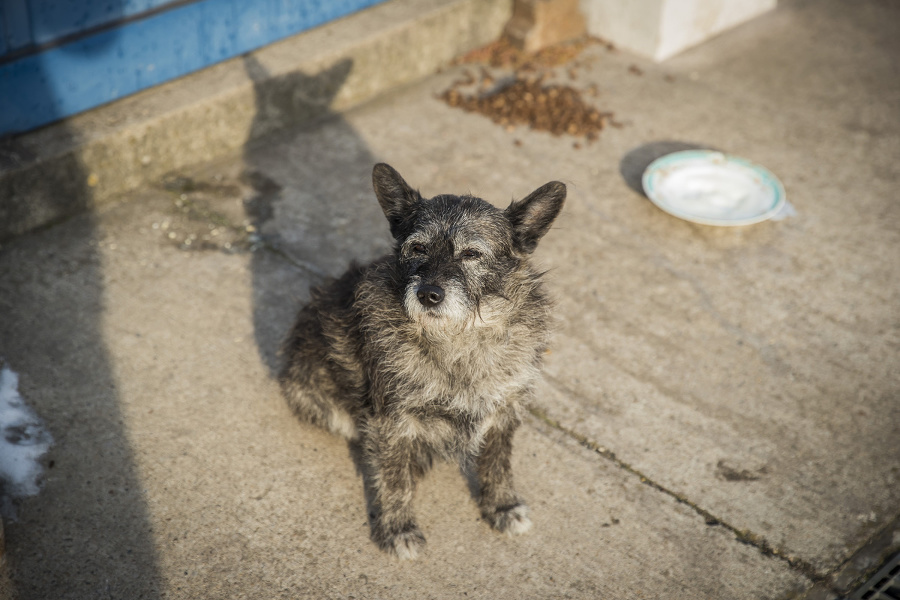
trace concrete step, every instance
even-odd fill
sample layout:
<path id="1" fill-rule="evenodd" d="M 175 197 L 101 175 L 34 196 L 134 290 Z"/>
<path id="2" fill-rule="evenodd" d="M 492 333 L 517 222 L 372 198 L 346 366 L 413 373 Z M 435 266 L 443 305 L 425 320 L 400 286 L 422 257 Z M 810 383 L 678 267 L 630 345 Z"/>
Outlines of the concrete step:
<path id="1" fill-rule="evenodd" d="M 497 38 L 512 12 L 512 0 L 394 0 L 146 91 L 26 134 L 0 141 L 0 241 L 52 223 L 109 201 L 120 193 L 157 180 L 172 170 L 221 156 L 265 134 L 352 107 L 387 90 L 429 75 L 454 57 Z"/>

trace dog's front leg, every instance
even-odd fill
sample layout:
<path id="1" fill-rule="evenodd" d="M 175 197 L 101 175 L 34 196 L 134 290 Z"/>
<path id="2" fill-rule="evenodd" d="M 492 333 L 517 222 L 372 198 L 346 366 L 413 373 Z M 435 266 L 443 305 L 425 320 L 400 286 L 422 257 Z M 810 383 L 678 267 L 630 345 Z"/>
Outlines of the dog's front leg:
<path id="1" fill-rule="evenodd" d="M 413 439 L 399 435 L 386 423 L 379 423 L 370 429 L 367 441 L 367 459 L 374 475 L 375 511 L 372 533 L 374 541 L 384 550 L 392 553 L 401 559 L 414 559 L 425 547 L 425 538 L 415 521 L 412 504 L 415 489 L 425 470 L 420 450 Z"/>
<path id="2" fill-rule="evenodd" d="M 514 432 L 520 423 L 516 417 L 510 416 L 489 429 L 486 433 L 480 452 L 473 458 L 480 486 L 479 504 L 483 518 L 496 530 L 512 535 L 523 534 L 531 528 L 531 522 L 527 515 L 528 508 L 513 487 L 511 463 L 512 440 Z"/>

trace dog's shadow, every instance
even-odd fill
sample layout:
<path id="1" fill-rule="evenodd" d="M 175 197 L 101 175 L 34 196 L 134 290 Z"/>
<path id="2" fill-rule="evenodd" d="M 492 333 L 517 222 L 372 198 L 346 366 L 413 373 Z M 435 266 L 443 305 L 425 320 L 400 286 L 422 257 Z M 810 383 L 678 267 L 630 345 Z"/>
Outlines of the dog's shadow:
<path id="1" fill-rule="evenodd" d="M 309 298 L 309 290 L 342 273 L 351 260 L 367 262 L 390 249 L 386 223 L 371 188 L 371 169 L 377 161 L 360 135 L 331 107 L 353 69 L 352 60 L 342 60 L 314 75 L 293 74 L 272 79 L 261 63 L 250 55 L 244 58 L 246 72 L 256 83 L 257 119 L 251 127 L 255 135 L 266 134 L 245 146 L 243 184 L 251 187 L 253 196 L 243 201 L 244 214 L 256 244 L 251 263 L 254 335 L 259 355 L 274 379 L 282 366 L 279 348 L 300 308 Z"/>

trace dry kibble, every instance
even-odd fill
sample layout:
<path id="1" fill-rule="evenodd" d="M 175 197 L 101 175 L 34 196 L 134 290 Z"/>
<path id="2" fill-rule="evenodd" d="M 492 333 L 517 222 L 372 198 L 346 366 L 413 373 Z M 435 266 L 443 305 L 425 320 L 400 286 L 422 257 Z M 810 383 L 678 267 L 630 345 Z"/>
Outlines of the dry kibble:
<path id="1" fill-rule="evenodd" d="M 526 125 L 536 130 L 548 131 L 554 135 L 584 136 L 589 140 L 594 140 L 607 123 L 612 114 L 602 112 L 584 102 L 579 91 L 569 86 L 555 85 L 544 87 L 541 80 L 517 78 L 510 84 L 486 95 L 464 95 L 452 87 L 440 96 L 451 106 L 481 114 L 510 130 L 516 126 Z"/>
<path id="2" fill-rule="evenodd" d="M 476 83 L 473 73 L 467 69 L 464 78 L 457 80 L 440 96 L 449 106 L 484 115 L 511 132 L 518 126 L 525 125 L 535 130 L 546 131 L 554 135 L 568 135 L 585 138 L 589 142 L 596 140 L 600 131 L 610 124 L 615 125 L 611 113 L 602 112 L 585 102 L 579 90 L 567 85 L 545 83 L 554 77 L 552 69 L 569 63 L 566 67 L 570 80 L 577 80 L 577 64 L 570 63 L 589 45 L 606 43 L 594 38 L 585 38 L 579 41 L 551 46 L 535 53 L 527 53 L 517 49 L 503 39 L 476 50 L 456 61 L 456 64 L 480 64 L 480 79 L 476 88 L 469 93 L 460 90 Z M 498 85 L 498 80 L 484 65 L 513 70 L 513 79 L 504 85 Z M 599 92 L 593 83 L 585 92 L 595 98 Z"/>

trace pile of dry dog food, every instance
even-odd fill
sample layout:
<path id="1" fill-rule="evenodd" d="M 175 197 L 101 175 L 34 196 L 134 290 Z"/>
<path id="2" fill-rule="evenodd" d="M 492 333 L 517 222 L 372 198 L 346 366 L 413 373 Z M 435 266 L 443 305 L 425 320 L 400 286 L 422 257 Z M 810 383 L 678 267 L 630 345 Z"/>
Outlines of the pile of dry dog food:
<path id="1" fill-rule="evenodd" d="M 573 59 L 590 43 L 599 43 L 595 40 L 585 40 L 577 43 L 550 47 L 534 54 L 526 54 L 501 41 L 472 52 L 457 62 L 463 64 L 480 64 L 503 69 L 512 69 L 512 76 L 495 83 L 494 76 L 482 66 L 479 79 L 468 71 L 465 78 L 458 80 L 440 96 L 448 105 L 486 116 L 499 125 L 510 127 L 524 126 L 558 135 L 571 135 L 593 141 L 611 121 L 613 113 L 603 112 L 584 101 L 581 91 L 569 85 L 546 82 L 548 70 L 565 64 Z M 574 69 L 569 69 L 570 78 L 574 79 Z M 474 85 L 475 89 L 470 92 L 462 91 Z"/>
<path id="2" fill-rule="evenodd" d="M 526 125 L 536 130 L 548 131 L 554 135 L 584 136 L 589 140 L 596 139 L 600 131 L 608 124 L 611 114 L 602 112 L 584 102 L 579 91 L 567 85 L 544 85 L 542 78 L 528 79 L 518 77 L 507 85 L 502 85 L 488 93 L 467 95 L 452 87 L 442 94 L 442 98 L 451 106 L 486 116 L 498 124 L 515 126 Z"/>

